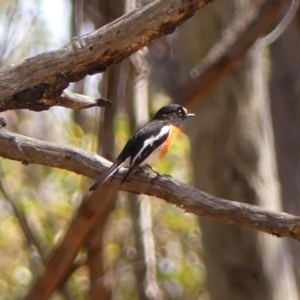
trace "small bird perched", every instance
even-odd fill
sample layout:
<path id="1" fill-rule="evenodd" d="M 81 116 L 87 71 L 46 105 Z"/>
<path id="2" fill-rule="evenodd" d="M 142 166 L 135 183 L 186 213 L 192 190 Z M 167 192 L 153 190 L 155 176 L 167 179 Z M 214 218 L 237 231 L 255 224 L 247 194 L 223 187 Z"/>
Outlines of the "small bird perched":
<path id="1" fill-rule="evenodd" d="M 125 167 L 129 168 L 126 174 L 122 180 L 121 184 L 128 178 L 133 171 L 142 166 L 146 166 L 152 169 L 151 165 L 153 164 L 167 153 L 181 129 L 183 123 L 186 118 L 194 116 L 195 115 L 187 112 L 186 108 L 176 104 L 170 104 L 172 105 L 167 105 L 159 109 L 152 119 L 132 136 L 127 143 L 115 161 L 100 177 L 91 187 L 90 190 L 95 190 L 105 182 L 110 176 L 115 175 L 120 167 Z"/>

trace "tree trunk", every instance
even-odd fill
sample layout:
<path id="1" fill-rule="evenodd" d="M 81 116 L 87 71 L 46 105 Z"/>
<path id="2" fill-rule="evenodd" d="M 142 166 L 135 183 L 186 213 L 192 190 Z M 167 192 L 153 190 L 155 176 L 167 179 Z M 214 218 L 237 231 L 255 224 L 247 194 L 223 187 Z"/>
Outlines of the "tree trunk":
<path id="1" fill-rule="evenodd" d="M 220 82 L 208 99 L 198 110 L 195 118 L 188 123 L 188 131 L 192 139 L 192 163 L 194 170 L 196 187 L 220 197 L 262 206 L 269 209 L 280 210 L 280 194 L 273 145 L 272 127 L 270 121 L 267 83 L 266 60 L 261 49 L 255 47 L 245 58 L 236 71 Z M 285 241 L 237 226 L 220 224 L 201 218 L 200 221 L 202 230 L 207 272 L 207 286 L 212 300 L 267 300 L 298 299 L 291 265 L 288 260 L 288 252 L 285 246 Z M 237 13 L 243 8 L 240 1 L 218 1 L 207 9 L 205 13 L 197 16 L 181 26 L 178 31 L 178 41 L 177 50 L 179 61 L 180 78 L 183 82 L 187 77 L 191 68 L 195 66 L 219 38 L 222 32 L 234 17 L 233 12 Z"/>
<path id="2" fill-rule="evenodd" d="M 300 75 L 299 71 L 300 65 L 300 57 L 299 53 L 300 45 L 299 25 L 296 20 L 288 28 L 283 34 L 271 47 L 272 70 L 270 84 L 271 105 L 274 127 L 276 149 L 279 175 L 282 186 L 283 204 L 285 211 L 298 215 L 300 214 L 300 204 L 299 200 L 300 188 L 299 182 L 300 178 L 300 140 L 299 136 L 300 120 Z M 300 281 L 300 246 L 298 241 L 290 241 L 292 248 L 295 269 L 297 274 L 298 284 Z"/>
<path id="3" fill-rule="evenodd" d="M 87 258 L 87 263 L 90 273 L 90 285 L 89 296 L 91 300 L 104 300 L 113 298 L 113 292 L 105 279 L 107 265 L 103 253 L 105 240 L 104 238 L 108 217 L 115 207 L 115 201 L 111 201 L 107 206 L 102 219 L 92 231 L 86 244 L 88 257 Z M 98 138 L 98 149 L 103 157 L 112 160 L 114 159 L 115 143 L 115 118 L 119 104 L 118 100 L 118 89 L 120 81 L 120 75 L 122 68 L 122 64 L 110 66 L 103 75 L 102 88 L 101 95 L 113 101 L 114 105 L 106 108 L 103 114 L 103 121 L 100 127 Z M 124 5 L 123 1 L 108 0 L 102 1 L 89 0 L 82 3 L 84 12 L 87 18 L 94 22 L 95 28 L 99 28 L 122 15 L 124 9 Z M 104 201 L 98 205 L 105 205 Z"/>

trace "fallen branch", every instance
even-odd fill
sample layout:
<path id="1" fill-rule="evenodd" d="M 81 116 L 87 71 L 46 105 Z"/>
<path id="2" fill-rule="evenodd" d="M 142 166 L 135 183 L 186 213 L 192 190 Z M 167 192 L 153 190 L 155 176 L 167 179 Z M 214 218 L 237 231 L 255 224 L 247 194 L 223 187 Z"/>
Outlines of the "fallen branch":
<path id="1" fill-rule="evenodd" d="M 213 0 L 162 0 L 152 2 L 146 6 L 123 16 L 107 25 L 87 35 L 76 39 L 68 45 L 58 50 L 44 53 L 25 60 L 18 64 L 0 70 L 0 111 L 23 108 L 34 110 L 41 110 L 42 99 L 56 99 L 69 84 L 80 80 L 87 75 L 102 72 L 110 65 L 117 63 L 121 61 L 159 37 L 169 34 L 198 10 Z"/>
<path id="2" fill-rule="evenodd" d="M 289 237 L 295 239 L 300 240 L 300 217 L 295 216 L 280 212 L 269 211 L 256 206 L 223 199 L 215 197 L 178 181 L 170 177 L 163 177 L 155 178 L 144 174 L 136 173 L 126 182 L 122 186 L 117 186 L 125 173 L 125 170 L 119 172 L 112 184 L 121 190 L 133 192 L 139 194 L 145 194 L 157 197 L 177 206 L 186 211 L 199 216 L 206 216 L 212 219 L 226 223 L 243 225 L 260 231 L 281 237 Z M 0 131 L 0 156 L 10 159 L 20 161 L 25 164 L 34 163 L 64 169 L 95 179 L 110 165 L 110 162 L 91 152 L 82 150 L 74 147 L 62 146 L 30 138 L 2 129 Z"/>

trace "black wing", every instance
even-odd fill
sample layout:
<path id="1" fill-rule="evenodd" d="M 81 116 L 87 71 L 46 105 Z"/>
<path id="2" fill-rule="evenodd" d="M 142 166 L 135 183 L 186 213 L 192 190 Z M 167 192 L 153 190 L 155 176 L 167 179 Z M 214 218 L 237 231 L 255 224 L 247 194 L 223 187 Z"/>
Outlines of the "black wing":
<path id="1" fill-rule="evenodd" d="M 170 125 L 168 121 L 155 120 L 155 122 L 149 122 L 133 135 L 127 143 L 112 166 L 104 172 L 96 182 L 91 186 L 90 190 L 95 190 L 101 185 L 115 172 L 126 159 L 130 157 L 130 168 L 125 176 L 122 181 L 122 184 L 134 170 L 138 166 L 158 147 L 169 137 L 169 131 L 164 134 L 160 134 L 164 126 Z M 143 152 L 139 153 L 145 144 L 145 142 L 150 139 L 154 140 L 143 148 Z M 160 137 L 157 140 L 152 138 L 158 136 Z"/>
<path id="2" fill-rule="evenodd" d="M 141 163 L 158 147 L 168 138 L 169 132 L 164 133 L 166 134 L 161 134 L 162 130 L 165 126 L 170 125 L 170 122 L 157 120 L 154 122 L 149 122 L 132 136 L 132 137 L 127 143 L 122 151 L 118 157 L 118 161 L 119 160 L 123 161 L 130 157 L 130 166 L 135 167 Z M 151 143 L 146 146 L 145 145 L 149 139 L 152 139 Z M 153 139 L 153 138 L 157 136 L 161 136 L 157 139 Z M 138 152 L 144 147 L 143 151 L 140 153 Z"/>
<path id="3" fill-rule="evenodd" d="M 91 191 L 95 190 L 103 184 L 111 175 L 115 173 L 120 166 L 122 162 L 117 159 L 112 165 L 112 166 L 102 173 L 102 174 L 98 180 L 91 186 L 89 190 Z"/>

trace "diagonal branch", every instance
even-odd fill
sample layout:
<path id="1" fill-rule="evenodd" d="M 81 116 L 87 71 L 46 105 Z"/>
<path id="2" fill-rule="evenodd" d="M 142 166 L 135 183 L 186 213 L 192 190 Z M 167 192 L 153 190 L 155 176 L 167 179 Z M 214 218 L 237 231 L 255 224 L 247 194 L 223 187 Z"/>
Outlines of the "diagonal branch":
<path id="1" fill-rule="evenodd" d="M 282 10 L 288 2 L 287 0 L 257 0 L 251 4 L 248 10 L 237 16 L 224 32 L 219 42 L 215 44 L 203 61 L 191 71 L 191 76 L 181 87 L 179 93 L 179 100 L 182 105 L 186 106 L 190 109 L 197 107 L 205 98 L 214 86 L 218 83 L 220 79 L 233 71 L 247 52 L 264 33 L 270 29 Z"/>
<path id="2" fill-rule="evenodd" d="M 79 250 L 86 241 L 93 228 L 96 226 L 106 213 L 108 207 L 116 196 L 117 188 L 111 188 L 104 184 L 99 190 L 94 193 L 88 193 L 83 200 L 77 214 L 71 223 L 70 227 L 59 246 L 54 250 L 47 263 L 44 272 L 33 285 L 23 300 L 47 300 L 55 290 L 62 285 L 70 273 L 70 269 L 74 260 Z M 99 207 L 99 194 L 105 202 Z"/>
<path id="3" fill-rule="evenodd" d="M 284 213 L 266 210 L 256 206 L 230 201 L 213 196 L 178 181 L 170 177 L 163 177 L 155 178 L 144 174 L 136 173 L 126 182 L 122 185 L 118 186 L 120 179 L 125 175 L 125 169 L 118 174 L 112 184 L 121 190 L 133 192 L 139 194 L 145 194 L 158 197 L 186 211 L 201 216 L 205 216 L 226 223 L 243 225 L 267 233 L 275 235 L 279 237 L 288 237 L 300 240 L 300 217 L 295 216 Z M 10 159 L 20 161 L 25 164 L 34 163 L 68 170 L 95 179 L 111 164 L 108 161 L 91 152 L 82 150 L 74 147 L 62 146 L 30 138 L 2 129 L 0 131 L 0 156 Z"/>
<path id="4" fill-rule="evenodd" d="M 76 39 L 68 45 L 58 50 L 44 53 L 25 60 L 18 64 L 0 70 L 0 111 L 24 108 L 35 110 L 41 110 L 40 102 L 44 99 L 56 99 L 69 84 L 80 80 L 87 75 L 102 72 L 111 64 L 117 63 L 161 36 L 169 34 L 198 10 L 213 0 L 161 0 L 152 2 L 146 6 L 123 16 L 107 25 L 87 35 Z"/>
<path id="5" fill-rule="evenodd" d="M 275 42 L 283 33 L 288 27 L 291 23 L 297 14 L 297 12 L 299 8 L 300 0 L 291 0 L 290 6 L 287 12 L 281 21 L 277 25 L 269 34 L 258 40 L 258 42 L 259 46 L 264 47 L 269 45 Z"/>

